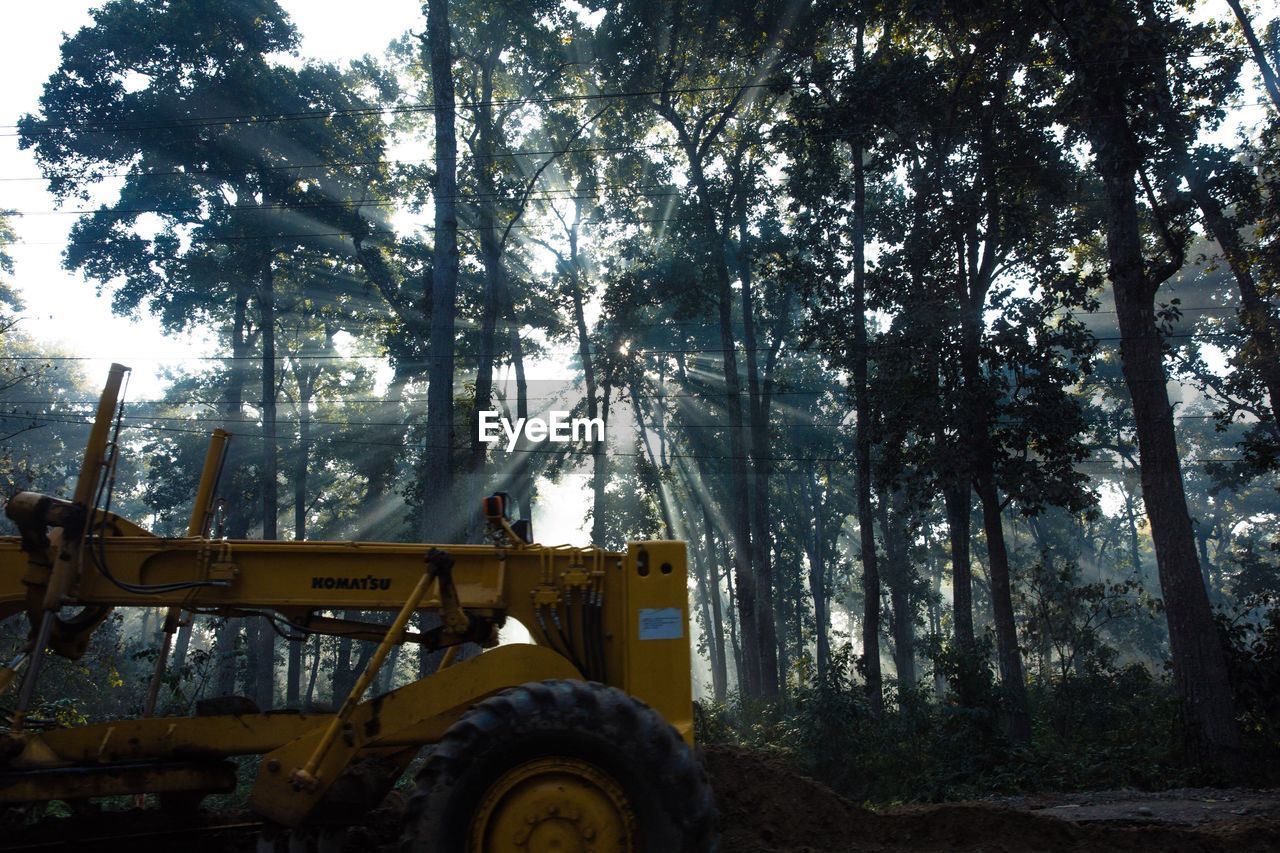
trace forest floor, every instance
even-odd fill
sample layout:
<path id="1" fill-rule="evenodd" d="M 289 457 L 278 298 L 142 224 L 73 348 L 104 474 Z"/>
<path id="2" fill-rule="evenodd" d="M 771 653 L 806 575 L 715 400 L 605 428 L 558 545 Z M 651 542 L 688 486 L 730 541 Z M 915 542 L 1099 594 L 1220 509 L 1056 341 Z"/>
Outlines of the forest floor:
<path id="1" fill-rule="evenodd" d="M 942 853 L 947 850 L 968 853 L 1065 853 L 1069 851 L 1280 851 L 1280 790 L 1218 789 L 1182 789 L 1153 793 L 1126 790 L 1000 798 L 987 801 L 892 807 L 873 811 L 856 806 L 817 782 L 798 775 L 776 761 L 742 750 L 718 748 L 707 751 L 707 761 L 722 818 L 722 853 Z"/>
<path id="2" fill-rule="evenodd" d="M 716 795 L 722 826 L 721 853 L 1080 853 L 1098 851 L 1205 853 L 1280 850 L 1280 790 L 1228 789 L 1178 789 L 1155 793 L 1121 790 L 995 798 L 977 802 L 898 806 L 869 810 L 852 803 L 816 781 L 800 776 L 777 760 L 746 750 L 716 747 L 706 751 L 706 761 Z M 116 812 L 51 821 L 0 838 L 0 849 L 80 850 L 117 848 L 96 846 L 102 836 L 121 834 L 121 819 L 126 822 L 120 841 L 142 844 L 179 840 L 187 853 L 254 850 L 258 823 L 244 811 L 208 813 L 178 825 L 167 815 L 150 810 L 140 813 Z M 350 831 L 343 848 L 350 853 L 397 851 L 403 799 L 395 794 L 360 827 Z"/>

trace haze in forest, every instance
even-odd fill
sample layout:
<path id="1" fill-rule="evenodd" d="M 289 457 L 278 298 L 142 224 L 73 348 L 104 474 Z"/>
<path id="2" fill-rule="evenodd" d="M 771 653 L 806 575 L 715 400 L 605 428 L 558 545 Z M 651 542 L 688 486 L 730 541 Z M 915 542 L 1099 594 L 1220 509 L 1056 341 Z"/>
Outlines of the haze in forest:
<path id="1" fill-rule="evenodd" d="M 1277 533 L 1280 377 L 1277 26 L 1274 9 L 1229 2 L 857 3 L 378 2 L 360 8 L 274 0 L 111 0 L 10 27 L 0 149 L 4 313 L 0 410 L 4 485 L 58 493 L 72 478 L 106 360 L 134 362 L 116 507 L 164 535 L 182 531 L 209 428 L 233 432 L 222 529 L 229 537 L 476 542 L 482 495 L 509 491 L 543 539 L 619 547 L 642 537 L 688 541 L 695 685 L 712 736 L 763 747 L 794 740 L 791 758 L 847 793 L 924 797 L 921 779 L 948 772 L 981 788 L 1027 748 L 1043 771 L 1125 786 L 1184 771 L 1236 776 L 1280 748 Z M 299 707 L 349 688 L 370 645 L 342 638 L 284 641 L 255 621 L 201 616 L 183 631 L 165 701 L 182 713 L 201 697 L 245 691 L 262 707 Z M 476 428 L 483 409 L 527 419 L 560 410 L 608 424 L 603 442 L 486 444 Z M 126 671 L 155 646 L 158 612 L 120 624 L 92 665 Z M 895 767 L 878 788 L 820 748 L 832 726 L 846 739 L 831 753 Z M 65 700 L 84 716 L 106 715 L 114 693 L 67 684 Z M 383 689 L 432 665 L 406 650 L 386 672 Z M 971 740 L 993 757 L 981 767 L 954 768 L 953 744 Z M 1116 743 L 1163 725 L 1141 755 L 1121 758 Z M 910 742 L 931 766 L 906 770 Z"/>

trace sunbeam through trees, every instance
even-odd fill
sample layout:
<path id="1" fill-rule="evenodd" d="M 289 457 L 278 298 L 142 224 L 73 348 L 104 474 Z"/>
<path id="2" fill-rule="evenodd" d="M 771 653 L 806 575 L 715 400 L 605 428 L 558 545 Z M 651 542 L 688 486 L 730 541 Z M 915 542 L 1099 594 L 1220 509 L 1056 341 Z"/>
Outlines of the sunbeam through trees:
<path id="1" fill-rule="evenodd" d="M 540 541 L 623 549 L 633 540 L 685 541 L 698 739 L 768 752 L 857 801 L 933 800 L 1018 791 L 1171 786 L 1182 782 L 1275 784 L 1280 750 L 1280 296 L 1280 17 L 1266 4 L 1188 0 L 1049 0 L 980 4 L 704 0 L 696 3 L 433 0 L 380 54 L 316 59 L 284 0 L 106 0 L 60 38 L 58 57 L 0 132 L 29 173 L 0 174 L 0 479 L 7 490 L 69 495 L 96 403 L 100 359 L 124 361 L 139 348 L 96 327 L 64 324 L 56 340 L 27 307 L 43 287 L 36 254 L 59 255 L 67 303 L 102 294 L 116 316 L 192 346 L 188 358 L 154 357 L 154 380 L 125 398 L 114 510 L 181 538 L 214 426 L 231 432 L 213 530 L 230 539 L 487 543 L 480 498 L 501 491 Z M 101 720 L 142 709 L 121 685 L 143 682 L 167 652 L 158 711 L 185 716 L 216 697 L 246 695 L 261 709 L 337 709 L 376 651 L 367 635 L 296 635 L 250 613 L 189 613 L 163 647 L 165 608 L 116 612 L 80 663 L 51 659 L 36 705 L 50 721 Z M 382 693 L 437 670 L 443 656 L 408 644 L 394 649 L 372 689 Z M 321 615 L 388 627 L 394 614 L 342 609 Z M 13 618 L 0 624 L 5 653 L 26 637 Z"/>

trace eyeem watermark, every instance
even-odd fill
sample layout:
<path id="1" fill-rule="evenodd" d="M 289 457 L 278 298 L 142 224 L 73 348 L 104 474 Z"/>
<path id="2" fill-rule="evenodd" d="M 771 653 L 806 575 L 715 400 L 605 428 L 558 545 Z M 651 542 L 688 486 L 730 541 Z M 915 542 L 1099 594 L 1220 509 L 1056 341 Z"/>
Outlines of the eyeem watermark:
<path id="1" fill-rule="evenodd" d="M 478 439 L 485 444 L 499 444 L 505 435 L 507 452 L 513 451 L 522 433 L 529 442 L 549 441 L 559 443 L 605 440 L 605 426 L 603 418 L 570 418 L 570 412 L 551 410 L 549 421 L 538 417 L 528 418 L 517 418 L 514 423 L 492 410 L 482 410 L 479 414 Z"/>

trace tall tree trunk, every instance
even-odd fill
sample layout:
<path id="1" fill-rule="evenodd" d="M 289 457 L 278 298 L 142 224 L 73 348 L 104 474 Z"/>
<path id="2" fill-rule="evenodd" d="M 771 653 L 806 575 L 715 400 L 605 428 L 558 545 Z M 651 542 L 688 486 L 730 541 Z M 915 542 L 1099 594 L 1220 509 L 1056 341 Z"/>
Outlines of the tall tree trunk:
<path id="1" fill-rule="evenodd" d="M 516 384 L 517 408 L 517 418 L 529 418 L 528 387 L 523 350 L 523 342 L 519 335 L 519 325 L 516 320 L 515 310 L 510 301 L 508 285 L 508 315 L 512 326 L 509 333 L 509 338 Z M 534 465 L 535 454 L 526 451 L 519 468 L 521 474 L 516 492 L 525 518 L 532 518 L 533 514 L 532 502 L 535 494 Z"/>
<path id="2" fill-rule="evenodd" d="M 527 420 L 529 416 L 528 393 L 522 341 L 519 335 L 519 325 L 509 279 L 504 275 L 502 279 L 502 291 L 500 295 L 500 305 L 507 329 L 507 343 L 511 355 L 516 384 L 516 417 Z M 534 490 L 534 458 L 536 454 L 530 451 L 528 439 L 522 433 L 518 440 L 505 485 L 521 510 L 523 517 L 532 517 L 532 501 Z"/>
<path id="3" fill-rule="evenodd" d="M 276 386 L 275 306 L 273 254 L 269 252 L 263 262 L 259 295 L 259 320 L 262 349 L 261 391 L 262 395 L 262 439 L 263 539 L 270 541 L 278 538 L 279 489 L 278 482 L 278 436 Z M 271 708 L 274 702 L 276 632 L 265 620 L 258 620 L 249 670 L 254 674 L 250 687 L 253 699 L 264 710 Z"/>
<path id="4" fill-rule="evenodd" d="M 786 574 L 790 582 L 790 595 L 788 599 L 791 609 L 791 641 L 788 653 L 789 660 L 788 667 L 782 670 L 783 684 L 786 685 L 786 679 L 792 671 L 790 660 L 800 661 L 806 657 L 805 627 L 804 620 L 808 603 L 803 576 L 798 572 Z M 781 558 L 782 554 L 774 554 L 775 558 Z M 797 671 L 797 684 L 799 684 L 799 675 Z"/>
<path id="5" fill-rule="evenodd" d="M 971 651 L 975 644 L 972 598 L 971 535 L 971 489 L 967 477 L 960 477 L 959 482 L 943 487 L 947 520 L 952 571 L 953 619 L 955 641 L 961 649 Z"/>
<path id="6" fill-rule="evenodd" d="M 930 593 L 927 602 L 927 616 L 929 624 L 929 634 L 936 639 L 940 639 L 942 635 L 941 588 L 945 563 L 929 558 L 928 563 L 928 578 Z M 940 702 L 944 700 L 946 695 L 946 681 L 938 667 L 934 665 L 932 674 L 935 699 Z"/>
<path id="7" fill-rule="evenodd" d="M 990 563 L 991 600 L 996 634 L 997 656 L 1008 708 L 1007 733 L 1015 743 L 1028 743 L 1031 736 L 1030 716 L 1011 596 L 1011 577 L 996 479 L 996 448 L 992 437 L 993 415 L 999 401 L 981 366 L 985 303 L 1003 247 L 1003 228 L 1000 191 L 995 155 L 995 114 L 1003 104 L 1010 67 L 1006 62 L 998 72 L 997 97 L 982 111 L 980 170 L 983 189 L 983 232 L 979 238 L 977 218 L 967 227 L 957 229 L 957 266 L 956 287 L 961 319 L 961 370 L 963 378 L 960 435 L 966 451 L 966 467 L 980 500 Z"/>
<path id="8" fill-rule="evenodd" d="M 868 351 L 865 282 L 865 187 L 864 150 L 860 138 L 850 142 L 854 179 L 853 244 L 853 360 L 852 375 L 855 404 L 855 476 L 860 537 L 864 607 L 862 631 L 863 663 L 866 675 L 866 689 L 872 713 L 878 715 L 883 712 L 883 695 L 879 640 L 880 616 L 880 575 L 875 544 L 870 455 L 871 445 L 871 412 L 868 390 Z M 861 62 L 863 29 L 859 24 L 856 39 L 856 61 Z"/>
<path id="9" fill-rule="evenodd" d="M 305 697 L 304 709 L 312 709 L 314 701 L 314 693 L 321 661 L 321 643 L 322 635 L 317 633 L 313 635 L 315 641 L 313 654 Z"/>
<path id="10" fill-rule="evenodd" d="M 311 436 L 311 422 L 310 403 L 312 399 L 311 389 L 299 382 L 299 421 L 298 446 L 294 462 L 295 466 L 293 479 L 294 489 L 294 533 L 295 541 L 304 541 L 307 536 L 307 514 L 309 463 Z"/>
<path id="11" fill-rule="evenodd" d="M 885 579 L 889 587 L 894 643 L 894 657 L 900 694 L 913 690 L 916 683 L 914 639 L 914 611 L 911 596 L 913 574 L 905 552 L 906 532 L 902 516 L 904 502 L 900 491 L 890 495 L 886 490 L 880 489 L 880 523 L 885 549 L 886 564 Z"/>
<path id="12" fill-rule="evenodd" d="M 702 508 L 704 549 L 709 587 L 709 596 L 711 605 L 712 633 L 711 639 L 713 650 L 712 662 L 713 672 L 713 696 L 719 704 L 725 700 L 727 692 L 727 665 L 722 608 L 719 579 L 720 575 L 720 565 L 714 541 L 713 529 L 709 511 L 704 501 Z"/>
<path id="13" fill-rule="evenodd" d="M 246 375 L 244 366 L 250 356 L 247 329 L 250 288 L 241 281 L 236 288 L 231 335 L 232 352 L 224 400 L 224 428 L 231 433 L 238 433 L 243 423 L 243 398 Z M 243 619 L 229 618 L 222 621 L 215 632 L 214 647 L 215 668 L 214 691 L 219 697 L 235 694 L 237 669 L 237 641 Z M 224 532 L 235 539 L 243 535 L 246 518 L 239 501 L 230 501 L 229 519 L 234 529 Z M 224 467 L 227 477 L 222 486 L 231 487 L 241 453 L 236 442 L 232 441 L 228 446 Z"/>
<path id="14" fill-rule="evenodd" d="M 751 514 L 747 446 L 742 406 L 742 393 L 733 328 L 733 292 L 724 248 L 727 242 L 717 220 L 710 183 L 703 169 L 702 155 L 681 118 L 669 104 L 658 104 L 658 111 L 674 130 L 685 155 L 697 195 L 697 211 L 706 246 L 710 248 L 703 267 L 709 273 L 717 305 L 721 360 L 729 450 L 730 493 L 733 497 L 728 503 L 728 535 L 732 551 L 743 658 L 740 662 L 740 692 L 745 696 L 775 696 L 778 691 L 777 647 L 771 586 L 757 582 L 751 558 Z"/>
<path id="15" fill-rule="evenodd" d="M 1207 543 L 1211 532 L 1211 526 L 1195 521 L 1193 523 L 1198 551 L 1206 582 L 1213 598 L 1220 598 L 1222 593 L 1220 573 L 1211 560 L 1208 551 Z"/>
<path id="16" fill-rule="evenodd" d="M 379 694 L 385 694 L 394 688 L 396 668 L 403 644 L 398 644 L 393 647 L 376 679 L 378 685 L 377 690 Z"/>
<path id="17" fill-rule="evenodd" d="M 407 365 L 397 365 L 387 388 L 370 414 L 370 420 L 376 423 L 377 446 L 369 446 L 352 460 L 356 473 L 364 479 L 364 487 L 352 516 L 353 535 L 359 539 L 370 541 L 388 541 L 404 537 L 402 509 L 404 500 L 397 490 L 397 468 L 405 459 L 404 447 L 408 429 L 402 394 L 410 376 Z M 411 522 L 408 536 L 413 539 L 424 538 L 425 532 L 421 527 L 424 516 L 420 515 Z M 424 455 L 422 464 L 424 472 L 429 462 Z M 428 496 L 429 490 L 424 489 L 424 501 Z"/>
<path id="18" fill-rule="evenodd" d="M 578 218 L 576 216 L 569 233 L 570 245 L 569 265 L 571 278 L 570 284 L 574 323 L 578 339 L 578 352 L 584 373 L 587 416 L 593 420 L 600 416 L 601 402 L 607 412 L 610 389 L 605 384 L 605 400 L 597 400 L 598 389 L 590 338 L 585 319 L 585 300 L 582 287 L 577 230 Z M 603 548 L 605 536 L 605 486 L 607 482 L 607 460 L 605 456 L 607 438 L 593 438 L 591 451 L 593 463 L 592 482 L 592 543 Z"/>
<path id="19" fill-rule="evenodd" d="M 1011 595 L 1011 571 L 1004 537 L 1002 513 L 992 470 L 985 466 L 976 481 L 982 512 L 990 565 L 990 580 L 993 616 L 996 630 L 997 654 L 1003 687 L 1009 699 L 1008 733 L 1013 742 L 1028 743 L 1031 737 L 1031 720 Z"/>
<path id="20" fill-rule="evenodd" d="M 306 539 L 307 496 L 308 492 L 309 454 L 311 435 L 310 403 L 312 398 L 311 384 L 299 376 L 299 439 L 297 452 L 295 456 L 294 485 L 294 529 L 295 541 L 302 541 Z M 299 708 L 301 698 L 302 640 L 290 640 L 289 647 L 286 680 L 286 708 Z"/>
<path id="21" fill-rule="evenodd" d="M 239 667 L 239 661 L 241 642 L 241 631 L 243 620 L 239 618 L 226 618 L 218 628 L 215 639 L 215 647 L 216 667 L 214 681 L 214 690 L 217 696 L 228 696 L 236 694 L 236 684 Z"/>
<path id="22" fill-rule="evenodd" d="M 773 594 L 773 568 L 771 558 L 769 506 L 769 481 L 772 466 L 768 436 L 769 404 L 761 386 L 755 325 L 754 284 L 750 250 L 751 240 L 746 213 L 745 198 L 746 188 L 739 179 L 736 207 L 738 239 L 736 257 L 741 296 L 744 358 L 747 376 L 751 465 L 750 478 L 751 493 L 750 508 L 750 561 L 762 601 L 766 603 Z M 776 692 L 778 682 L 785 678 L 787 666 L 785 649 L 779 643 L 777 669 L 772 682 L 765 676 L 763 686 L 767 692 Z M 762 668 L 768 666 L 768 656 L 762 648 Z"/>
<path id="23" fill-rule="evenodd" d="M 644 449 L 646 458 L 657 467 L 658 456 L 655 452 L 649 437 L 649 431 L 645 421 L 646 412 L 641 402 L 639 391 L 641 381 L 638 371 L 627 384 L 639 433 L 640 445 Z M 674 515 L 665 490 L 659 488 L 657 497 L 663 528 L 663 538 L 675 540 Z"/>
<path id="24" fill-rule="evenodd" d="M 350 686 L 354 681 L 351 668 L 351 655 L 353 640 L 349 637 L 341 636 L 338 638 L 331 682 L 331 690 L 330 701 L 334 709 L 339 708 L 350 690 Z M 353 619 L 357 617 L 357 611 L 346 610 L 342 612 L 345 619 Z"/>
<path id="25" fill-rule="evenodd" d="M 477 371 L 475 385 L 475 407 L 471 419 L 471 438 L 470 467 L 473 490 L 480 492 L 483 487 L 487 445 L 479 439 L 479 412 L 490 409 L 492 402 L 493 376 L 496 358 L 496 329 L 503 283 L 502 251 L 496 218 L 497 187 L 494 175 L 497 144 L 492 102 L 495 57 L 488 55 L 480 63 L 480 100 L 475 109 L 477 129 L 476 158 L 479 164 L 477 171 L 477 221 L 484 280 L 479 338 L 477 349 Z M 472 540 L 479 531 L 473 528 L 467 537 Z"/>
<path id="26" fill-rule="evenodd" d="M 813 532 L 804 538 L 809 566 L 810 592 L 814 602 L 816 669 L 817 683 L 822 684 L 826 683 L 830 661 L 830 619 L 826 572 L 827 552 L 825 521 L 816 469 L 803 474 L 801 489 L 805 499 L 802 509 L 801 530 L 811 526 Z M 811 525 L 804 524 L 808 519 L 812 519 Z"/>
<path id="27" fill-rule="evenodd" d="M 780 686 L 785 686 L 791 667 L 791 653 L 788 647 L 789 627 L 794 625 L 798 628 L 798 622 L 791 616 L 798 613 L 797 607 L 792 598 L 800 594 L 798 584 L 789 584 L 785 586 L 780 580 L 774 595 L 774 625 L 777 644 L 778 675 Z"/>
<path id="28" fill-rule="evenodd" d="M 1133 402 L 1140 456 L 1142 492 L 1156 554 L 1169 629 L 1174 668 L 1188 730 L 1190 753 L 1196 760 L 1229 768 L 1238 760 L 1239 740 L 1224 658 L 1195 551 L 1191 522 L 1187 507 L 1162 358 L 1162 346 L 1155 322 L 1154 293 L 1142 278 L 1142 258 L 1132 193 L 1126 200 L 1121 175 L 1107 181 L 1112 211 L 1108 225 L 1108 241 L 1112 262 L 1112 277 L 1121 334 L 1122 367 Z"/>
<path id="29" fill-rule="evenodd" d="M 605 440 L 593 440 L 593 509 L 592 542 L 602 548 L 606 543 L 606 521 L 609 509 L 606 487 L 608 480 L 607 440 L 610 414 L 610 399 L 613 388 L 608 378 L 603 382 L 599 414 L 604 427 Z"/>
<path id="30" fill-rule="evenodd" d="M 1156 324 L 1155 299 L 1159 285 L 1178 270 L 1178 258 L 1157 269 L 1147 269 L 1136 197 L 1136 175 L 1144 157 L 1128 121 L 1127 90 L 1099 72 L 1112 64 L 1097 62 L 1115 45 L 1097 39 L 1096 17 L 1120 10 L 1108 7 L 1082 16 L 1075 6 L 1059 17 L 1076 74 L 1090 97 L 1084 128 L 1090 139 L 1096 168 L 1104 184 L 1107 207 L 1106 238 L 1109 268 L 1119 327 L 1121 367 L 1131 396 L 1138 443 L 1143 497 L 1155 550 L 1168 625 L 1175 681 L 1180 695 L 1188 757 L 1197 764 L 1236 773 L 1241 765 L 1240 742 L 1224 656 L 1198 562 L 1184 488 L 1163 360 L 1163 342 Z M 1140 73 L 1129 66 L 1115 73 Z M 1124 22 L 1136 31 L 1137 21 Z"/>
<path id="31" fill-rule="evenodd" d="M 570 293 L 574 324 L 577 336 L 579 359 L 583 367 L 587 417 L 593 420 L 600 416 L 600 402 L 597 398 L 598 386 L 589 332 L 585 318 L 585 299 L 582 280 L 583 276 L 578 235 L 582 202 L 581 197 L 587 188 L 579 185 L 575 200 L 575 215 L 567 230 L 569 245 L 568 265 L 570 277 Z M 605 452 L 606 439 L 593 439 L 591 451 L 593 463 L 592 486 L 592 543 L 599 547 L 603 547 L 605 535 L 605 488 L 607 477 Z M 607 408 L 609 391 L 606 385 L 604 404 Z"/>
<path id="32" fill-rule="evenodd" d="M 710 599 L 712 594 L 708 577 L 711 561 L 698 545 L 696 541 L 691 539 L 692 557 L 690 561 L 695 581 L 695 599 L 697 603 L 702 626 L 702 641 L 707 651 L 707 658 L 712 677 L 712 693 L 715 697 L 721 692 L 717 672 L 716 648 L 713 638 L 713 625 Z"/>
<path id="33" fill-rule="evenodd" d="M 661 360 L 658 366 L 659 374 L 656 392 L 657 404 L 656 408 L 657 422 L 657 430 L 659 437 L 659 456 L 661 469 L 666 470 L 670 465 L 668 453 L 666 395 L 666 376 L 667 364 L 665 360 Z"/>
<path id="34" fill-rule="evenodd" d="M 180 671 L 186 660 L 189 650 L 195 618 L 195 614 L 187 614 L 187 618 L 181 623 L 176 634 L 173 652 L 169 663 L 170 668 L 176 671 Z"/>
<path id="35" fill-rule="evenodd" d="M 903 576 L 903 582 L 890 585 L 890 602 L 894 620 L 893 630 L 895 647 L 894 652 L 899 694 L 914 690 L 916 683 L 914 618 L 909 585 Z M 903 565 L 898 569 L 906 569 Z"/>
<path id="36" fill-rule="evenodd" d="M 728 593 L 728 600 L 729 608 L 727 616 L 727 620 L 730 631 L 730 643 L 734 658 L 734 670 L 739 694 L 743 696 L 745 688 L 744 684 L 747 676 L 741 642 L 739 637 L 738 622 L 734 615 L 742 613 L 737 605 L 731 560 L 727 543 L 721 541 L 720 546 L 720 564 L 725 566 L 725 580 Z"/>
<path id="37" fill-rule="evenodd" d="M 278 538 L 279 489 L 278 482 L 278 434 L 277 413 L 274 274 L 272 267 L 272 256 L 268 255 L 263 265 L 259 296 L 259 319 L 262 348 L 261 404 L 263 449 L 262 453 L 263 525 L 263 540 L 274 540 Z"/>
<path id="38" fill-rule="evenodd" d="M 301 691 L 302 647 L 303 639 L 289 640 L 286 679 L 286 708 L 299 708 Z"/>
<path id="39" fill-rule="evenodd" d="M 742 689 L 745 695 L 772 696 L 778 694 L 777 646 L 773 620 L 772 590 L 754 575 L 751 559 L 751 516 L 747 454 L 742 406 L 742 395 L 733 330 L 733 294 L 724 251 L 714 251 L 708 261 L 717 300 L 729 448 L 730 489 L 736 498 L 730 502 L 729 514 L 743 655 L 743 669 L 747 680 Z M 698 196 L 698 205 L 708 246 L 725 246 L 711 203 L 713 196 L 696 147 L 686 143 L 685 148 Z"/>
<path id="40" fill-rule="evenodd" d="M 1141 578 L 1143 571 L 1140 542 L 1135 505 L 1137 501 L 1137 496 L 1124 491 L 1124 506 L 1128 535 L 1130 564 L 1135 579 Z"/>
<path id="41" fill-rule="evenodd" d="M 420 533 L 425 541 L 458 541 L 463 533 L 458 514 L 452 467 L 453 424 L 454 346 L 459 254 L 457 239 L 457 146 L 455 124 L 456 116 L 448 0 L 428 0 L 427 42 L 433 102 L 435 148 L 434 241 L 430 279 L 426 283 L 430 296 L 429 361 L 425 464 L 423 470 L 423 500 Z"/>
<path id="42" fill-rule="evenodd" d="M 145 641 L 150 642 L 154 633 L 152 625 L 157 609 L 148 607 L 143 609 L 140 629 L 139 634 Z"/>

